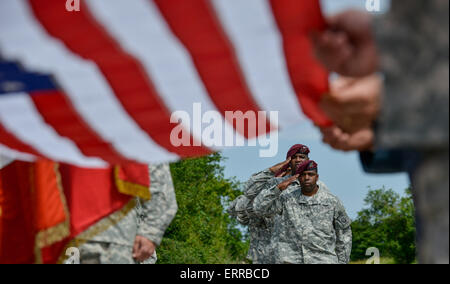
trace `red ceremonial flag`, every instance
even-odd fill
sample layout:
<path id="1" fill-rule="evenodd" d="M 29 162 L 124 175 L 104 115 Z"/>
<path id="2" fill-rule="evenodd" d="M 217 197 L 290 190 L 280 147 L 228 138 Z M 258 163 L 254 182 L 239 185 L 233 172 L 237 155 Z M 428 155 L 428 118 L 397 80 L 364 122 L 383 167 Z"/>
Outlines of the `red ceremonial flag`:
<path id="1" fill-rule="evenodd" d="M 130 200 L 132 196 L 120 193 L 124 191 L 143 198 L 150 198 L 149 186 L 150 184 L 148 166 L 139 164 L 101 169 L 89 169 L 43 160 L 33 163 L 16 161 L 8 165 L 0 171 L 0 263 L 56 263 L 60 258 L 66 245 L 72 240 L 105 217 L 123 208 Z M 120 173 L 117 177 L 116 172 Z"/>
<path id="2" fill-rule="evenodd" d="M 69 235 L 69 221 L 62 190 L 57 172 L 57 164 L 46 160 L 42 160 L 35 163 L 16 161 L 8 165 L 0 171 L 1 180 L 0 193 L 0 205 L 2 214 L 0 216 L 0 263 L 32 263 L 39 260 L 38 252 L 41 248 L 60 240 Z"/>

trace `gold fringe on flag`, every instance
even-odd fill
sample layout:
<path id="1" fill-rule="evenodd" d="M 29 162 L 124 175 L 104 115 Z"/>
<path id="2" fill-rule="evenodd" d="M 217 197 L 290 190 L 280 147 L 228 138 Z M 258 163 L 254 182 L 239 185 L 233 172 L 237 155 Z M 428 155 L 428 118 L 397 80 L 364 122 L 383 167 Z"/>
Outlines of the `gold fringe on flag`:
<path id="1" fill-rule="evenodd" d="M 139 197 L 145 200 L 149 200 L 151 199 L 151 195 L 149 187 L 134 183 L 126 181 L 121 179 L 119 175 L 120 168 L 119 166 L 115 166 L 114 170 L 114 174 L 116 185 L 118 188 L 119 192 L 129 195 Z"/>

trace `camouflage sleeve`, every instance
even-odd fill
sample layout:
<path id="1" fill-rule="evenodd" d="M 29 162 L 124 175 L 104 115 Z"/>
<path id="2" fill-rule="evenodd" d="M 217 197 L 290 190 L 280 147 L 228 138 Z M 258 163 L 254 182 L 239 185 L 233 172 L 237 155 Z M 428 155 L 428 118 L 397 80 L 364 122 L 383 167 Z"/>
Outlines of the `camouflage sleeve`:
<path id="1" fill-rule="evenodd" d="M 253 202 L 253 210 L 256 215 L 260 217 L 271 217 L 282 213 L 281 192 L 277 187 L 277 184 L 273 184 L 265 187 L 256 197 Z"/>
<path id="2" fill-rule="evenodd" d="M 375 20 L 375 31 L 377 43 L 380 51 L 380 67 L 385 77 L 385 90 L 381 109 L 376 128 L 376 146 L 380 149 L 416 149 L 448 147 L 449 130 L 449 63 L 448 59 L 449 39 L 449 20 L 448 16 L 449 0 L 410 0 L 406 6 L 404 1 L 393 0 L 391 4 L 391 9 L 387 14 L 379 17 Z"/>
<path id="3" fill-rule="evenodd" d="M 238 222 L 242 225 L 248 225 L 250 222 L 250 217 L 249 219 L 248 215 L 244 214 L 238 214 L 236 218 Z"/>
<path id="4" fill-rule="evenodd" d="M 251 200 L 255 198 L 261 191 L 264 185 L 270 180 L 275 177 L 274 173 L 272 172 L 268 169 L 265 170 L 252 175 L 249 180 L 245 183 L 244 188 L 244 194 Z"/>
<path id="5" fill-rule="evenodd" d="M 326 184 L 320 180 L 317 182 L 317 183 L 320 189 L 325 191 L 330 192 L 330 191 Z"/>
<path id="6" fill-rule="evenodd" d="M 255 213 L 253 204 L 254 204 L 255 199 L 251 199 L 253 200 L 249 200 L 249 202 L 247 204 L 246 210 L 247 214 L 249 217 L 250 218 L 254 218 L 259 216 Z"/>
<path id="7" fill-rule="evenodd" d="M 150 165 L 149 168 L 151 180 L 150 190 L 152 195 L 152 199 L 148 201 L 140 200 L 140 221 L 138 224 L 138 230 L 137 234 L 145 237 L 150 240 L 156 245 L 160 244 L 167 226 L 168 227 L 175 216 L 178 208 L 169 164 L 165 163 L 166 164 Z"/>
<path id="8" fill-rule="evenodd" d="M 345 264 L 349 263 L 352 246 L 352 241 L 351 220 L 346 213 L 342 204 L 338 199 L 337 203 L 337 207 L 335 211 L 334 221 L 334 225 L 336 234 L 336 253 L 340 264 Z"/>
<path id="9" fill-rule="evenodd" d="M 237 216 L 236 209 L 236 205 L 238 201 L 239 196 L 238 198 L 234 199 L 229 205 L 229 206 L 226 211 L 227 211 L 227 212 L 231 217 L 235 217 Z"/>
<path id="10" fill-rule="evenodd" d="M 239 223 L 243 225 L 248 225 L 250 220 L 246 210 L 248 206 L 249 200 L 244 196 L 246 195 L 240 195 L 231 203 L 229 208 L 227 210 L 228 214 L 232 217 L 236 218 Z"/>

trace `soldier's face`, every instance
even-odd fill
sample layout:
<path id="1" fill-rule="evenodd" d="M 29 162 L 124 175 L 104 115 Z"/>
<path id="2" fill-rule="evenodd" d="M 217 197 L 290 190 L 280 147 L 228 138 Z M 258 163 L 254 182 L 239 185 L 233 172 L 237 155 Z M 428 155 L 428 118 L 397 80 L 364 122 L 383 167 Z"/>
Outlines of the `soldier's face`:
<path id="1" fill-rule="evenodd" d="M 299 165 L 304 162 L 308 160 L 310 160 L 309 159 L 308 155 L 299 153 L 298 153 L 291 157 L 291 169 L 294 174 L 298 166 Z"/>
<path id="2" fill-rule="evenodd" d="M 313 192 L 316 187 L 319 175 L 318 174 L 316 171 L 304 171 L 301 176 L 300 174 L 299 180 L 301 185 L 302 190 L 308 192 Z"/>

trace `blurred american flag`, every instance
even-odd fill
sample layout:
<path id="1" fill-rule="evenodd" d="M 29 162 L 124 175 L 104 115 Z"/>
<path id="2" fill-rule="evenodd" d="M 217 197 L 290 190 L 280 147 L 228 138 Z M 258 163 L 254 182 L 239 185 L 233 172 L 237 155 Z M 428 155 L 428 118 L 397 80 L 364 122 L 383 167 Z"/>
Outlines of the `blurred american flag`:
<path id="1" fill-rule="evenodd" d="M 41 157 L 85 167 L 101 167 L 133 161 L 144 163 L 171 161 L 186 157 L 203 155 L 220 149 L 220 147 L 192 146 L 175 147 L 170 141 L 170 133 L 175 125 L 170 123 L 171 113 L 178 110 L 187 111 L 193 117 L 193 102 L 201 103 L 202 111 L 216 111 L 220 113 L 224 132 L 246 140 L 253 138 L 225 119 L 224 111 L 279 111 L 278 122 L 263 121 L 266 127 L 258 130 L 258 134 L 303 121 L 305 113 L 319 127 L 330 123 L 318 107 L 318 101 L 327 90 L 328 75 L 313 57 L 308 36 L 310 32 L 324 27 L 318 0 L 81 0 L 81 11 L 67 12 L 65 0 L 0 0 L 0 151 L 5 155 L 21 159 Z M 201 137 L 184 124 L 192 140 L 201 141 Z"/>

